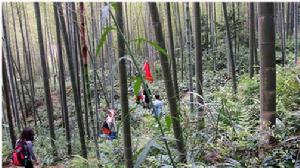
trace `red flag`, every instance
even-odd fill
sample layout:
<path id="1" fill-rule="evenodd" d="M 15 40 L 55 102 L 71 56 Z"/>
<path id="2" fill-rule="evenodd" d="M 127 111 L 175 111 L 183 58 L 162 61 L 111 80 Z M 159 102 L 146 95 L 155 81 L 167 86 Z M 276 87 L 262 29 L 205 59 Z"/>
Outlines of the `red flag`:
<path id="1" fill-rule="evenodd" d="M 147 60 L 144 64 L 143 69 L 145 72 L 145 80 L 147 80 L 151 83 L 154 81 L 150 70 L 150 66 Z"/>

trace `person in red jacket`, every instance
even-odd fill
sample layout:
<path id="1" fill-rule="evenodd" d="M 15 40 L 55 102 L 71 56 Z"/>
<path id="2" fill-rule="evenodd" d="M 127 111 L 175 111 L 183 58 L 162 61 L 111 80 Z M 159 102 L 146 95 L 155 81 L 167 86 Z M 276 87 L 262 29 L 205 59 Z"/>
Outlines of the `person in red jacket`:
<path id="1" fill-rule="evenodd" d="M 151 73 L 150 68 L 150 66 L 148 60 L 146 60 L 144 64 L 143 69 L 145 73 L 145 80 L 148 80 L 151 84 L 154 80 Z"/>

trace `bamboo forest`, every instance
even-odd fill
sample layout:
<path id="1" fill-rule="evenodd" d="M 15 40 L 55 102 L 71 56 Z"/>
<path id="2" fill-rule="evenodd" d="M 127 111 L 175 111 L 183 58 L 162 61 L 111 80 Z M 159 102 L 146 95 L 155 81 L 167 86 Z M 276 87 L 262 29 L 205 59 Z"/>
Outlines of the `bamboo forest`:
<path id="1" fill-rule="evenodd" d="M 32 168 L 149 168 L 206 168 L 249 167 L 300 168 L 300 50 L 299 32 L 300 4 L 296 2 L 191 2 L 187 1 L 179 2 L 103 2 L 53 2 L 2 2 L 2 44 L 1 64 L 2 76 L 1 103 L 2 141 L 1 151 L 2 167 L 7 168 L 19 167 Z"/>

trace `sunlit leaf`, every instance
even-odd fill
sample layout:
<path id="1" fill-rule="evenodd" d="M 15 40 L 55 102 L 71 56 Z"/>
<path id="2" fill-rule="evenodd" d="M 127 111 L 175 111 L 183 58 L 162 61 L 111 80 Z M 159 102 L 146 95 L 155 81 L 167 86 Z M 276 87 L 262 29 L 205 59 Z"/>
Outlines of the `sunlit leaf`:
<path id="1" fill-rule="evenodd" d="M 105 28 L 104 27 L 104 32 L 102 33 L 98 44 L 96 50 L 96 56 L 98 56 L 100 52 L 100 50 L 103 46 L 107 39 L 108 34 L 117 28 L 114 28 L 116 27 L 110 26 Z"/>
<path id="2" fill-rule="evenodd" d="M 172 123 L 171 116 L 170 115 L 166 115 L 165 118 L 166 126 L 169 130 L 170 128 Z"/>
<path id="3" fill-rule="evenodd" d="M 134 95 L 137 96 L 139 91 L 141 87 L 142 82 L 142 78 L 140 76 L 136 76 L 138 77 L 135 77 L 134 88 L 133 86 L 134 91 Z"/>

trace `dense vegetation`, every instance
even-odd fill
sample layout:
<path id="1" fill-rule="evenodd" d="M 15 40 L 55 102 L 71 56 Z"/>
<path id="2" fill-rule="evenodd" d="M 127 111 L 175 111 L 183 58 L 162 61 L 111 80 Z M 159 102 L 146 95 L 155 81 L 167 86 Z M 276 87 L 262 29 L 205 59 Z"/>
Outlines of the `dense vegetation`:
<path id="1" fill-rule="evenodd" d="M 298 3 L 221 3 L 217 2 L 193 3 L 96 3 L 53 2 L 49 3 L 3 3 L 2 14 L 3 41 L 2 58 L 3 82 L 2 157 L 3 165 L 8 167 L 15 142 L 23 128 L 32 127 L 35 132 L 34 150 L 41 166 L 74 167 L 206 167 L 300 167 L 300 70 L 298 58 Z M 156 93 L 163 99 L 165 116 L 157 118 L 152 115 L 152 110 L 135 103 L 137 94 L 142 88 L 150 88 L 150 101 Z M 102 124 L 106 116 L 107 109 L 116 109 L 117 138 L 111 141 L 100 137 Z M 141 68 L 147 59 L 154 78 L 153 84 L 144 78 L 145 74 Z"/>

